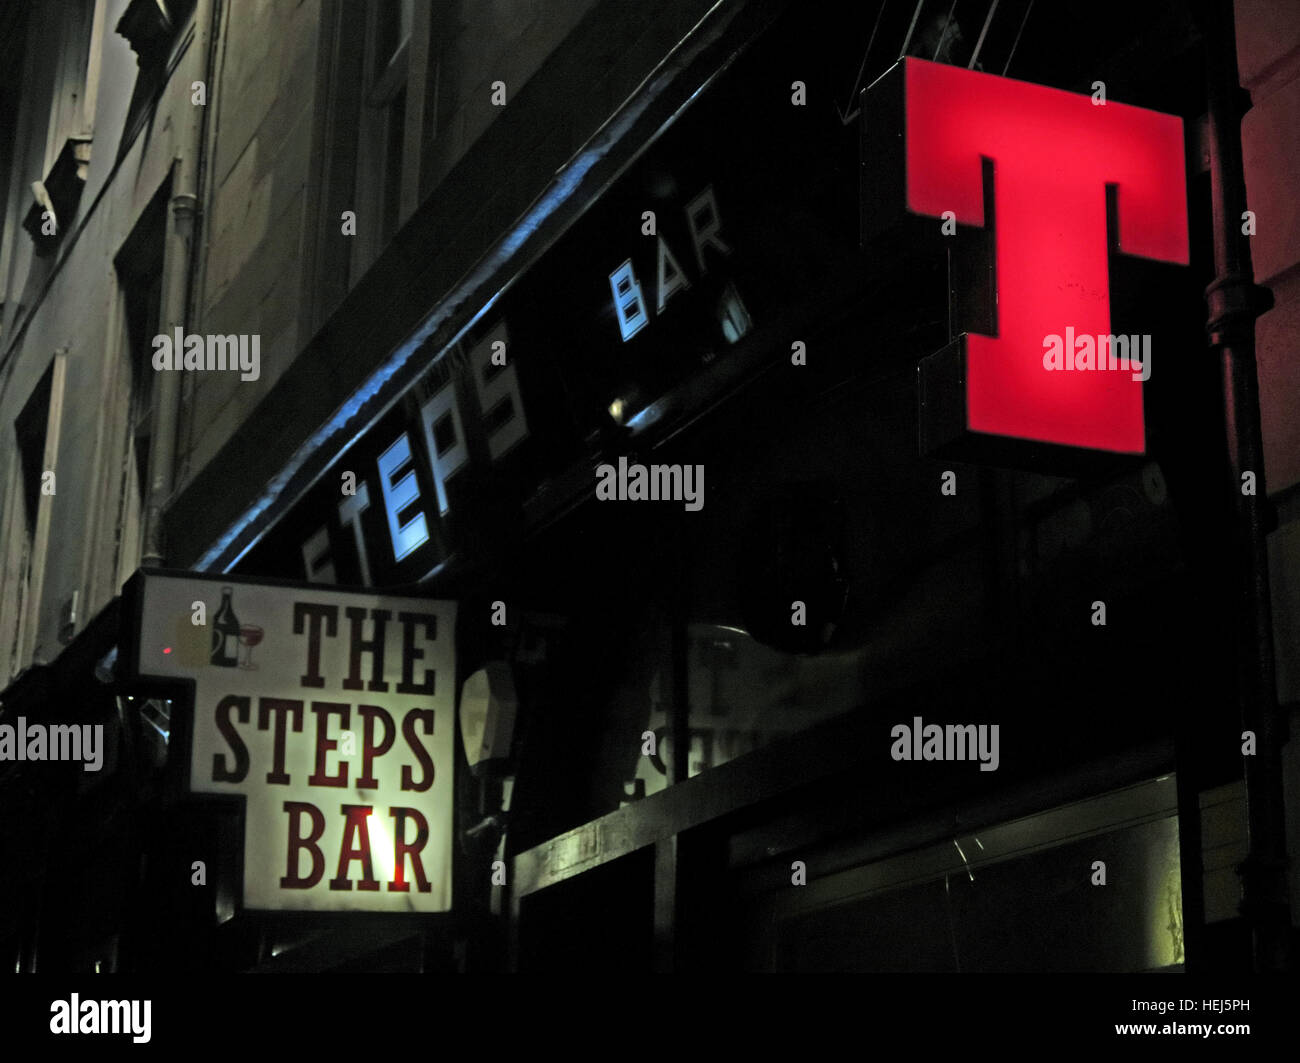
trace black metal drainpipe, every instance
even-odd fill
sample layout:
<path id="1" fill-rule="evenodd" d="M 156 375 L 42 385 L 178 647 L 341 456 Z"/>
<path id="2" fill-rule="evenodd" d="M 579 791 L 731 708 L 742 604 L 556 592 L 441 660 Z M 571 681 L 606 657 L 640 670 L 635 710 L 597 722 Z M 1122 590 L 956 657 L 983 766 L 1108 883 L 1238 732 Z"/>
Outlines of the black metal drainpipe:
<path id="1" fill-rule="evenodd" d="M 1236 520 L 1232 545 L 1236 579 L 1237 687 L 1242 730 L 1255 732 L 1257 754 L 1243 757 L 1249 843 L 1248 855 L 1238 869 L 1242 882 L 1241 911 L 1252 936 L 1253 967 L 1258 973 L 1289 970 L 1290 919 L 1286 875 L 1286 845 L 1281 753 L 1287 730 L 1277 706 L 1266 536 L 1271 527 L 1264 477 L 1254 337 L 1254 320 L 1272 306 L 1271 294 L 1254 284 L 1248 239 L 1242 232 L 1246 198 L 1240 135 L 1243 93 L 1239 84 L 1232 0 L 1207 0 L 1205 21 L 1208 103 L 1208 131 L 1216 279 L 1206 290 L 1209 343 L 1221 357 L 1228 456 Z M 1255 473 L 1255 492 L 1243 493 L 1243 473 Z"/>

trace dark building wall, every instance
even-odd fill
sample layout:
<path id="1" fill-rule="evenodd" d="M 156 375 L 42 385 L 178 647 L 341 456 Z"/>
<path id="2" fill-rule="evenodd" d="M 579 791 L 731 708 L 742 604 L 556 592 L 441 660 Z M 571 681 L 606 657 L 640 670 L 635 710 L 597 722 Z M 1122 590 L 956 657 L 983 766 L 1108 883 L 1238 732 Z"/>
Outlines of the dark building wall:
<path id="1" fill-rule="evenodd" d="M 1270 496 L 1277 501 L 1279 527 L 1269 538 L 1279 702 L 1291 706 L 1291 739 L 1286 756 L 1287 817 L 1290 853 L 1300 851 L 1300 678 L 1300 416 L 1300 360 L 1296 359 L 1300 326 L 1300 201 L 1296 194 L 1296 176 L 1300 171 L 1300 139 L 1293 133 L 1300 123 L 1300 10 L 1282 0 L 1240 0 L 1235 4 L 1239 71 L 1242 87 L 1250 93 L 1251 107 L 1242 122 L 1242 149 L 1249 209 L 1256 213 L 1256 231 L 1250 242 L 1256 283 L 1271 289 L 1275 306 L 1256 322 L 1266 479 Z M 1293 868 L 1290 876 L 1292 920 L 1300 919 L 1300 874 Z"/>

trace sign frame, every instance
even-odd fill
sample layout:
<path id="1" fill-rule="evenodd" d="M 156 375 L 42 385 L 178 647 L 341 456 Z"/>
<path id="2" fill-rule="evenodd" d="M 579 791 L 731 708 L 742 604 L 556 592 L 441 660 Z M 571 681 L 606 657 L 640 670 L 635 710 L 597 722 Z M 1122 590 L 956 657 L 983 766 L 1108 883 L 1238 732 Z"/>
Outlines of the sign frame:
<path id="1" fill-rule="evenodd" d="M 452 809 L 448 869 L 450 883 L 447 909 L 440 911 L 382 911 L 310 908 L 266 908 L 248 904 L 244 889 L 248 822 L 248 795 L 199 792 L 192 790 L 192 768 L 197 682 L 194 678 L 162 675 L 138 669 L 146 583 L 150 577 L 209 583 L 220 586 L 253 586 L 312 594 L 323 593 L 353 595 L 362 598 L 406 598 L 416 603 L 447 599 L 379 588 L 313 583 L 301 580 L 230 573 L 211 573 L 141 565 L 123 586 L 116 691 L 124 695 L 171 698 L 174 705 L 166 763 L 162 771 L 163 806 L 184 805 L 234 815 L 239 831 L 232 869 L 234 893 L 233 916 L 335 925 L 358 919 L 376 923 L 417 921 L 424 925 L 452 924 L 458 917 L 456 898 L 463 868 L 458 842 L 460 811 L 458 796 L 462 783 L 458 677 L 460 661 L 456 646 L 461 614 L 458 610 L 451 634 L 453 669 L 450 685 L 453 722 L 450 789 Z M 210 889 L 218 879 L 210 879 Z"/>
<path id="2" fill-rule="evenodd" d="M 1007 329 L 1000 293 L 999 247 L 1007 219 L 997 217 L 995 184 L 1007 181 L 997 170 L 1010 164 L 981 153 L 978 162 L 963 158 L 969 179 L 963 211 L 945 211 L 942 235 L 938 213 L 915 206 L 910 174 L 912 125 L 912 83 L 939 69 L 946 78 L 972 78 L 972 83 L 1063 105 L 1090 111 L 1090 97 L 1054 87 L 903 57 L 860 93 L 859 143 L 860 147 L 859 245 L 866 254 L 883 245 L 900 250 L 904 270 L 947 268 L 948 342 L 920 356 L 915 365 L 919 454 L 924 457 L 1027 470 L 1055 476 L 1109 476 L 1132 470 L 1151 458 L 1145 387 L 1140 390 L 1137 417 L 1144 439 L 1141 449 L 1118 449 L 1082 441 L 1063 442 L 999 426 L 972 425 L 971 347 L 999 340 Z M 1092 249 L 1105 269 L 1107 326 L 1114 334 L 1130 331 L 1117 318 L 1116 278 L 1123 262 L 1143 262 L 1156 269 L 1188 268 L 1190 232 L 1183 156 L 1185 124 L 1180 116 L 1113 101 L 1108 108 L 1160 124 L 1166 134 L 1178 128 L 1178 152 L 1180 185 L 1169 196 L 1174 205 L 1161 239 L 1181 246 L 1167 257 L 1136 240 L 1122 241 L 1118 203 L 1131 187 L 1108 181 L 1097 188 L 1095 209 L 1104 216 L 1104 246 Z M 1078 378 L 1090 386 L 1102 376 L 1089 373 Z M 971 220 L 972 205 L 979 205 L 982 218 Z M 1034 359 L 1042 356 L 1039 348 L 1027 348 Z M 986 351 L 983 380 L 990 378 Z"/>

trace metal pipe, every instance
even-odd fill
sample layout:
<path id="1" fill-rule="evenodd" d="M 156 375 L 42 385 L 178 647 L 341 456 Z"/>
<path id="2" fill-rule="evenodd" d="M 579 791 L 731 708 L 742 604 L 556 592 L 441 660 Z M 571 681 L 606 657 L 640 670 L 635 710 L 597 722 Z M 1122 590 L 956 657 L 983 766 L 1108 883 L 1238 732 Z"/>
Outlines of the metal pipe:
<path id="1" fill-rule="evenodd" d="M 678 525 L 675 538 L 675 556 L 672 562 L 676 567 L 676 585 L 670 595 L 670 672 L 672 677 L 669 725 L 672 747 L 671 760 L 666 764 L 669 786 L 685 782 L 689 775 L 690 739 L 689 677 L 689 633 L 691 594 L 691 558 L 689 534 L 683 522 Z"/>
<path id="2" fill-rule="evenodd" d="M 1256 735 L 1256 754 L 1243 756 L 1250 852 L 1238 869 L 1242 882 L 1241 912 L 1251 932 L 1254 969 L 1259 973 L 1289 970 L 1290 919 L 1286 877 L 1286 846 L 1281 751 L 1286 729 L 1277 705 L 1266 537 L 1269 525 L 1265 484 L 1254 339 L 1254 319 L 1272 306 L 1268 292 L 1254 285 L 1249 245 L 1240 229 L 1246 196 L 1240 137 L 1241 105 L 1232 0 L 1209 0 L 1204 37 L 1207 51 L 1208 128 L 1216 278 L 1206 290 L 1209 342 L 1221 359 L 1230 483 L 1235 512 L 1233 552 L 1236 597 L 1236 669 L 1241 728 Z M 1244 473 L 1254 473 L 1255 489 L 1247 494 L 1242 483 Z"/>
<path id="3" fill-rule="evenodd" d="M 194 237 L 208 103 L 191 106 L 173 165 L 172 195 L 166 225 L 162 288 L 162 331 L 171 336 L 178 327 L 184 331 L 195 264 Z M 146 507 L 142 564 L 161 565 L 165 559 L 161 516 L 173 490 L 182 379 L 175 369 L 158 373 L 154 390 L 154 423 L 149 458 L 149 492 Z M 199 0 L 194 16 L 195 34 L 192 46 L 202 58 L 201 81 L 210 90 L 213 34 L 217 0 Z"/>

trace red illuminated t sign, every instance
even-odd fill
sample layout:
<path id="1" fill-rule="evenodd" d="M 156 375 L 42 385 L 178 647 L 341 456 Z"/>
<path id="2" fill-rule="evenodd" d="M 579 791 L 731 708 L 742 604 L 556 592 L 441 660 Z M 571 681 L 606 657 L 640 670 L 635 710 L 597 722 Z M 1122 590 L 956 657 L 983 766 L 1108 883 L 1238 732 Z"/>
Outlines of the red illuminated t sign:
<path id="1" fill-rule="evenodd" d="M 908 59 L 905 70 L 906 196 L 910 212 L 937 217 L 951 210 L 959 223 L 983 226 L 982 159 L 993 160 L 996 228 L 997 337 L 968 336 L 966 382 L 967 427 L 974 432 L 1118 452 L 1141 453 L 1145 445 L 1141 383 L 1130 370 L 1052 371 L 1043 364 L 1047 336 L 1099 337 L 1111 334 L 1107 258 L 1106 187 L 1116 185 L 1119 251 L 1181 265 L 1189 262 L 1182 119 L 1117 103 L 1095 104 L 1092 98 L 950 66 Z"/>

